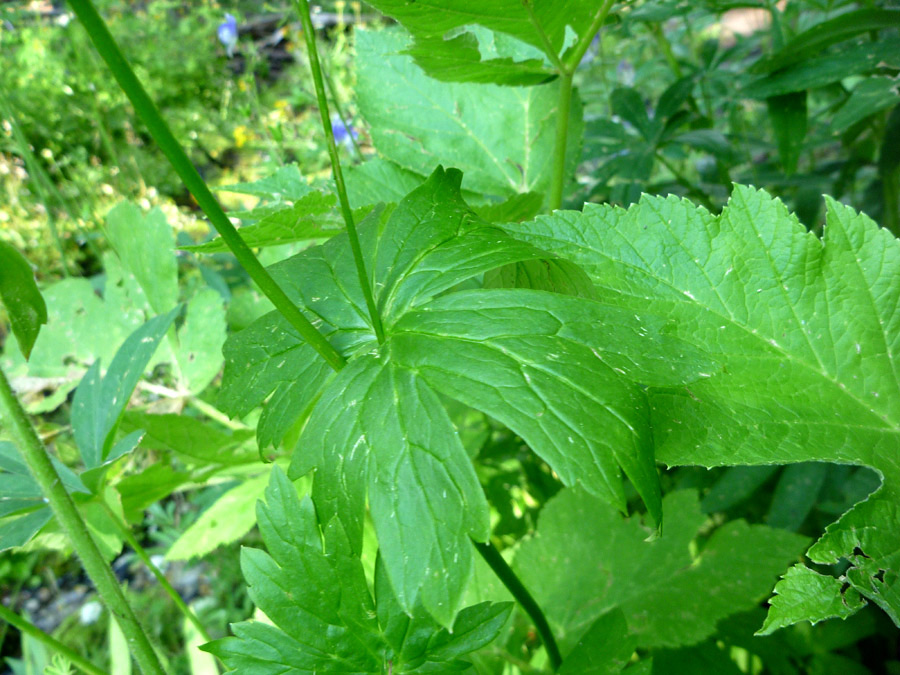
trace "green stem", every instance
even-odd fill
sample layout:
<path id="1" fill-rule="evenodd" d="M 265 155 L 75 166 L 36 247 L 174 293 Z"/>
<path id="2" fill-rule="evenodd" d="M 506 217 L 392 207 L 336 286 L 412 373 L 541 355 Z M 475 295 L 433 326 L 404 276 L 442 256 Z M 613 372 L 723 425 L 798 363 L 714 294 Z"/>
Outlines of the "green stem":
<path id="1" fill-rule="evenodd" d="M 93 583 L 100 597 L 115 618 L 128 642 L 130 650 L 144 675 L 164 675 L 164 671 L 147 636 L 126 599 L 117 579 L 101 554 L 73 500 L 65 488 L 35 430 L 13 392 L 4 372 L 0 368 L 0 411 L 8 429 L 31 473 L 41 489 L 62 528 L 66 533 L 87 574 Z"/>
<path id="2" fill-rule="evenodd" d="M 181 612 L 197 629 L 202 637 L 208 642 L 213 641 L 206 629 L 194 612 L 187 605 L 159 568 L 153 563 L 151 558 L 137 540 L 130 528 L 121 519 L 104 501 L 103 507 L 107 514 L 118 529 L 123 538 L 150 571 Z"/>
<path id="3" fill-rule="evenodd" d="M 62 655 L 83 672 L 93 675 L 108 675 L 108 673 L 87 660 L 75 651 L 51 636 L 0 603 L 0 619 L 17 628 L 21 633 L 26 634 L 38 640 L 52 650 Z"/>
<path id="4" fill-rule="evenodd" d="M 473 541 L 475 548 L 522 607 L 534 623 L 548 655 L 553 671 L 557 671 L 562 663 L 560 652 L 547 620 L 540 607 L 502 556 L 500 552 L 491 542 L 483 543 Z"/>
<path id="5" fill-rule="evenodd" d="M 284 317 L 333 369 L 338 370 L 347 362 L 301 312 L 264 268 L 238 233 L 172 133 L 125 58 L 91 0 L 70 0 L 71 7 L 87 31 L 95 47 L 107 65 L 155 141 L 220 236 L 252 279 Z"/>
<path id="6" fill-rule="evenodd" d="M 649 24 L 651 32 L 653 33 L 658 45 L 662 51 L 670 68 L 677 79 L 683 78 L 683 72 L 675 56 L 670 43 L 666 38 L 660 25 L 656 23 Z"/>
<path id="7" fill-rule="evenodd" d="M 606 19 L 615 0 L 606 0 L 598 10 L 588 29 L 583 35 L 581 39 L 567 58 L 562 70 L 573 73 L 580 63 L 585 54 L 589 48 L 594 37 L 601 28 Z"/>
<path id="8" fill-rule="evenodd" d="M 361 162 L 363 159 L 362 152 L 358 142 L 355 136 L 352 132 L 348 119 L 345 115 L 338 99 L 336 88 L 328 72 L 323 69 L 322 72 L 323 78 L 330 95 L 331 99 L 339 118 L 346 129 L 357 158 Z"/>
<path id="9" fill-rule="evenodd" d="M 315 86 L 320 115 L 332 166 L 333 175 L 360 283 L 374 332 L 379 343 L 384 343 L 384 332 L 380 316 L 376 307 L 359 240 L 347 194 L 330 118 L 325 89 L 309 7 L 308 0 L 296 0 L 297 8 L 303 28 L 311 70 Z"/>
<path id="10" fill-rule="evenodd" d="M 566 170 L 566 155 L 568 131 L 573 85 L 573 75 L 569 73 L 561 73 L 559 79 L 560 83 L 559 100 L 557 110 L 557 124 L 553 159 L 554 163 L 550 190 L 549 207 L 551 211 L 561 208 Z"/>

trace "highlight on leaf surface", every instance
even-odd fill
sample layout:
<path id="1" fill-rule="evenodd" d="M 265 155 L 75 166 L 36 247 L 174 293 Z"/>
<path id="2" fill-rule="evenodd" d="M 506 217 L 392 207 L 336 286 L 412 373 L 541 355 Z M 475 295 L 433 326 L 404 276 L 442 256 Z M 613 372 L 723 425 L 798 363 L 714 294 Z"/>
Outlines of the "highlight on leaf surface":
<path id="1" fill-rule="evenodd" d="M 861 595 L 878 604 L 900 625 L 900 520 L 897 515 L 900 498 L 900 286 L 900 242 L 865 216 L 828 198 L 823 239 L 807 231 L 781 202 L 760 190 L 736 185 L 731 199 L 719 217 L 678 198 L 645 197 L 629 209 L 587 205 L 582 213 L 564 212 L 504 227 L 510 234 L 578 263 L 588 274 L 605 300 L 631 312 L 648 311 L 671 318 L 672 335 L 692 342 L 722 366 L 716 374 L 683 387 L 652 387 L 647 391 L 658 459 L 666 464 L 715 466 L 782 464 L 813 461 L 865 465 L 882 475 L 882 487 L 835 522 L 807 553 L 812 561 L 829 565 L 844 557 L 852 563 L 844 578 Z M 808 592 L 816 593 L 814 577 L 794 575 L 793 588 L 809 583 Z M 771 611 L 777 615 L 784 603 L 775 603 Z"/>
<path id="2" fill-rule="evenodd" d="M 578 482 L 622 511 L 626 506 L 622 472 L 631 480 L 656 522 L 662 517 L 644 384 L 680 385 L 715 373 L 716 363 L 685 341 L 671 337 L 668 322 L 644 312 L 625 312 L 609 305 L 544 290 L 516 288 L 460 290 L 458 285 L 492 270 L 527 261 L 553 261 L 555 257 L 479 219 L 460 197 L 461 172 L 440 168 L 394 207 L 374 211 L 358 228 L 387 340 L 378 346 L 357 285 L 340 281 L 354 276 L 353 260 L 344 234 L 269 268 L 289 296 L 350 360 L 346 368 L 335 374 L 276 314 L 269 314 L 228 340 L 220 407 L 230 414 L 244 415 L 269 397 L 259 424 L 260 445 L 280 442 L 290 428 L 304 426 L 289 471 L 293 478 L 315 470 L 313 494 L 321 519 L 339 518 L 353 549 L 359 551 L 367 502 L 388 576 L 401 605 L 409 611 L 417 600 L 444 626 L 452 624 L 473 562 L 469 536 L 484 542 L 488 534 L 487 505 L 470 461 L 436 392 L 497 418 L 522 437 L 568 485 Z"/>

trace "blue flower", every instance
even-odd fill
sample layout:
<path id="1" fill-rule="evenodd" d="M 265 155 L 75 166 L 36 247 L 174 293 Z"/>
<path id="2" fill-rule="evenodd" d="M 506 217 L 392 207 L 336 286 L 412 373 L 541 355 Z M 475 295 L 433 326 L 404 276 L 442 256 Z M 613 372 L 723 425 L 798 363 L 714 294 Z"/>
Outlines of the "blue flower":
<path id="1" fill-rule="evenodd" d="M 217 35 L 220 42 L 225 46 L 228 57 L 231 58 L 238 40 L 238 31 L 236 19 L 232 14 L 226 13 L 224 22 L 219 25 L 217 29 Z"/>
<path id="2" fill-rule="evenodd" d="M 352 143 L 351 134 L 353 139 L 357 139 L 359 135 L 357 130 L 351 124 L 345 126 L 339 116 L 335 115 L 331 119 L 334 138 L 336 143 L 349 146 Z"/>

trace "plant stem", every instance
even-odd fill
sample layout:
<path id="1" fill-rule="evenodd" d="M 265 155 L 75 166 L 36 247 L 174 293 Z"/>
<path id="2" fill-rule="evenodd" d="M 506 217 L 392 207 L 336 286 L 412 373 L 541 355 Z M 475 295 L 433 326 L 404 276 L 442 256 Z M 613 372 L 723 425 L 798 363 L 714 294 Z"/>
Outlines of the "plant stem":
<path id="1" fill-rule="evenodd" d="M 308 320 L 263 267 L 238 233 L 172 133 L 125 58 L 91 0 L 71 0 L 70 5 L 88 33 L 94 45 L 127 96 L 152 137 L 221 237 L 251 278 L 285 318 L 331 367 L 338 371 L 347 361 Z"/>
<path id="2" fill-rule="evenodd" d="M 589 48 L 594 37 L 600 30 L 607 17 L 615 0 L 607 0 L 598 10 L 588 29 L 583 35 L 579 42 L 568 56 L 564 65 L 563 70 L 573 73 L 580 63 L 585 54 Z"/>
<path id="3" fill-rule="evenodd" d="M 103 558 L 72 498 L 66 490 L 34 428 L 13 392 L 4 372 L 0 368 L 0 413 L 21 454 L 77 554 L 103 602 L 114 616 L 127 640 L 131 651 L 142 672 L 146 675 L 164 675 L 164 671 L 147 636 L 126 599 L 117 579 Z"/>
<path id="4" fill-rule="evenodd" d="M 554 163 L 550 192 L 549 207 L 551 211 L 561 208 L 565 176 L 568 129 L 571 106 L 573 77 L 572 73 L 561 73 L 560 80 L 559 100 L 556 113 L 557 117 L 556 133 L 553 159 Z"/>
<path id="5" fill-rule="evenodd" d="M 502 556 L 500 552 L 491 542 L 483 543 L 472 541 L 476 549 L 532 620 L 545 647 L 553 670 L 557 671 L 562 663 L 560 652 L 547 620 L 540 607 Z"/>
<path id="6" fill-rule="evenodd" d="M 102 504 L 107 514 L 120 532 L 124 539 L 150 571 L 184 616 L 195 626 L 202 637 L 208 642 L 213 641 L 206 629 L 194 612 L 187 605 L 162 572 L 154 563 L 144 548 L 139 543 L 128 525 L 122 521 L 120 516 L 111 509 L 105 500 Z"/>
<path id="7" fill-rule="evenodd" d="M 372 326 L 379 344 L 384 343 L 384 332 L 380 316 L 376 307 L 347 194 L 330 118 L 324 82 L 315 39 L 315 33 L 311 18 L 308 0 L 296 0 L 297 8 L 302 25 L 312 74 L 315 86 L 319 110 L 331 162 L 334 179 L 360 283 Z"/>
<path id="8" fill-rule="evenodd" d="M 553 160 L 553 169 L 548 206 L 551 211 L 561 208 L 564 188 L 569 121 L 573 89 L 573 75 L 590 44 L 604 22 L 613 4 L 613 0 L 606 0 L 598 10 L 590 26 L 573 49 L 564 63 L 557 57 L 552 60 L 559 70 L 560 82 L 559 101 L 557 109 L 557 121 Z M 524 3 L 535 25 L 551 50 L 550 44 L 535 19 L 530 3 Z"/>
<path id="9" fill-rule="evenodd" d="M 54 651 L 62 655 L 78 668 L 89 675 L 108 675 L 108 673 L 87 660 L 75 651 L 51 636 L 0 603 L 0 618 L 16 628 L 22 633 L 33 637 Z"/>

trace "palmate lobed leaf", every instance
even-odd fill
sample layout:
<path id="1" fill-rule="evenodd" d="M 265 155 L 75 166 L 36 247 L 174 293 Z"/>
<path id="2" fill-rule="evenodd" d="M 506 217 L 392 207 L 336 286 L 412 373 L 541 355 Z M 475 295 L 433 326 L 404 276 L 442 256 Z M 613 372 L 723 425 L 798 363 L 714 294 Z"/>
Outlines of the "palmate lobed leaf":
<path id="1" fill-rule="evenodd" d="M 630 380 L 679 384 L 712 372 L 716 366 L 685 343 L 668 337 L 665 322 L 590 301 L 538 290 L 508 289 L 454 291 L 455 285 L 499 267 L 553 257 L 478 219 L 460 197 L 461 173 L 441 169 L 394 207 L 373 212 L 359 229 L 375 296 L 389 339 L 377 345 L 356 283 L 350 248 L 344 235 L 270 268 L 277 281 L 351 362 L 335 375 L 281 320 L 270 314 L 228 341 L 221 405 L 230 414 L 244 414 L 271 394 L 259 427 L 260 443 L 278 440 L 308 416 L 289 471 L 293 478 L 315 469 L 314 498 L 324 520 L 338 517 L 354 551 L 359 551 L 367 501 L 389 578 L 401 605 L 409 612 L 418 600 L 443 626 L 451 624 L 472 565 L 469 537 L 484 541 L 488 533 L 487 508 L 472 466 L 435 392 L 439 391 L 500 418 L 525 439 L 569 484 L 578 481 L 624 510 L 620 464 L 645 499 L 654 519 L 659 520 L 659 491 L 648 427 L 649 412 L 641 388 Z M 478 379 L 480 389 L 470 396 L 464 384 Z"/>
<path id="2" fill-rule="evenodd" d="M 376 562 L 375 599 L 371 596 L 359 557 L 354 555 L 339 521 L 333 519 L 323 529 L 310 498 L 299 499 L 295 488 L 278 466 L 274 466 L 265 501 L 257 503 L 258 522 L 268 553 L 253 549 L 242 550 L 242 568 L 254 602 L 272 623 L 244 622 L 232 626 L 235 636 L 215 641 L 202 647 L 222 659 L 226 666 L 246 675 L 273 675 L 286 672 L 401 673 L 457 671 L 467 666 L 460 658 L 492 641 L 503 627 L 512 609 L 511 603 L 482 603 L 461 611 L 450 632 L 436 623 L 418 604 L 408 614 L 395 599 L 382 562 Z"/>
<path id="3" fill-rule="evenodd" d="M 692 340 L 722 365 L 722 372 L 684 388 L 651 388 L 649 398 L 658 458 L 669 465 L 701 464 L 708 466 L 826 461 L 872 466 L 884 479 L 880 490 L 843 516 L 807 553 L 813 561 L 828 564 L 846 556 L 853 564 L 845 578 L 860 594 L 877 603 L 900 624 L 900 516 L 900 310 L 900 242 L 865 216 L 829 199 L 823 241 L 805 230 L 778 200 L 751 188 L 736 186 L 729 204 L 718 218 L 678 198 L 646 198 L 628 210 L 587 205 L 583 213 L 561 212 L 532 222 L 506 226 L 506 230 L 540 247 L 573 259 L 589 273 L 603 297 L 627 309 L 673 317 L 675 335 Z M 792 590 L 812 576 L 791 577 Z M 785 603 L 775 603 L 772 610 L 775 622 Z M 800 612 L 791 612 L 791 622 L 801 619 Z"/>

